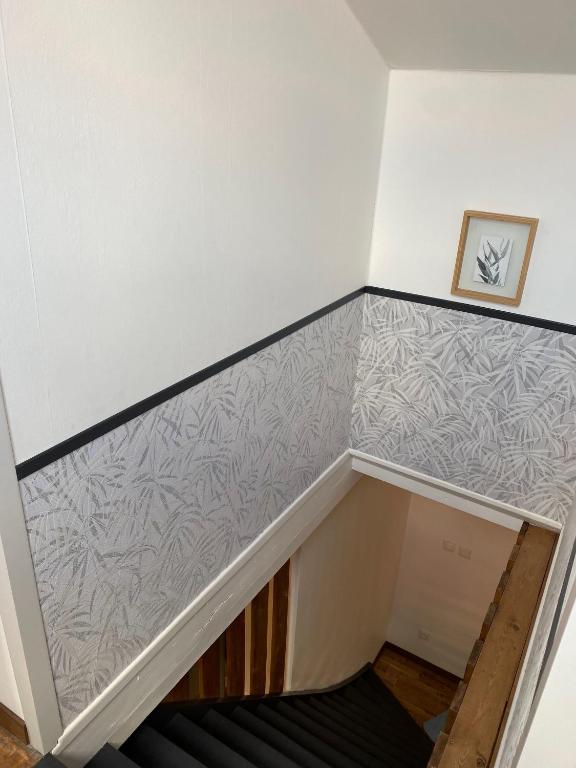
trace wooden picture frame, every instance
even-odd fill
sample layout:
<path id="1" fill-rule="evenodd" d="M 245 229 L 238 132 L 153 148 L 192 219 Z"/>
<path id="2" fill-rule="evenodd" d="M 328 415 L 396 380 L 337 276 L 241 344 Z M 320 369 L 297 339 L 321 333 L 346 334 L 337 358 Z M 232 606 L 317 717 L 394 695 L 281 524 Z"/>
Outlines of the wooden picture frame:
<path id="1" fill-rule="evenodd" d="M 539 220 L 535 218 L 468 210 L 464 212 L 451 292 L 454 295 L 513 306 L 518 306 L 521 301 Z"/>

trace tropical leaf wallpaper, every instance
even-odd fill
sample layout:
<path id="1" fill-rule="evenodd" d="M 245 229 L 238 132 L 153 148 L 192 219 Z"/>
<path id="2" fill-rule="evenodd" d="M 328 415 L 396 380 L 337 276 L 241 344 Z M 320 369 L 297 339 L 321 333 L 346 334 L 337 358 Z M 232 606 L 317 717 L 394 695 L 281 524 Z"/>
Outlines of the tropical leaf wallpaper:
<path id="1" fill-rule="evenodd" d="M 20 483 L 59 704 L 65 725 L 71 722 L 182 610 L 349 446 L 508 503 L 562 521 L 573 496 L 576 477 L 576 337 L 465 313 L 367 294 L 32 475 Z"/>
<path id="2" fill-rule="evenodd" d="M 366 294 L 351 439 L 352 447 L 526 510 L 563 521 L 574 494 L 576 478 L 576 336 L 462 312 Z"/>
<path id="3" fill-rule="evenodd" d="M 66 725 L 87 706 L 182 610 L 348 447 L 354 379 L 359 345 L 363 297 L 358 298 L 301 330 L 26 478 L 20 483 L 60 710 Z"/>

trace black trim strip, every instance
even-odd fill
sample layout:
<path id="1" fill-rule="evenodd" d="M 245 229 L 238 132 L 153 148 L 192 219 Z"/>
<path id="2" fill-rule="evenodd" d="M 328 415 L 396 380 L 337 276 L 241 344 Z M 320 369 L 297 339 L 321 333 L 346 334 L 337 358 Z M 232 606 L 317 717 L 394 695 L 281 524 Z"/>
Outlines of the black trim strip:
<path id="1" fill-rule="evenodd" d="M 363 287 L 347 295 L 255 343 L 160 391 L 32 457 L 16 465 L 17 479 L 21 480 L 144 413 L 262 350 L 288 336 L 355 299 L 364 293 Z"/>
<path id="2" fill-rule="evenodd" d="M 140 415 L 273 344 L 333 311 L 365 293 L 474 314 L 568 334 L 576 335 L 576 326 L 495 309 L 373 286 L 366 286 L 351 293 L 315 312 L 210 366 L 158 392 L 48 449 L 16 465 L 17 478 L 21 480 Z"/>
<path id="3" fill-rule="evenodd" d="M 409 293 L 401 291 L 370 286 L 365 286 L 365 293 L 443 308 L 521 324 L 567 334 L 576 335 L 576 326 L 564 323 L 528 316 L 506 311 L 449 300 Z"/>

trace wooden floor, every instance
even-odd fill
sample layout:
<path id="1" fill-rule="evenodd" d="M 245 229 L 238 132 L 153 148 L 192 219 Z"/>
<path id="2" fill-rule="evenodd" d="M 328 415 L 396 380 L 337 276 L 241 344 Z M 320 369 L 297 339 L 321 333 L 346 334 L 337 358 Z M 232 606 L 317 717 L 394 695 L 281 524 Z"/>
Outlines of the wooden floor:
<path id="1" fill-rule="evenodd" d="M 419 725 L 448 709 L 459 682 L 457 677 L 434 666 L 390 644 L 385 644 L 374 665 L 374 670 L 399 701 Z"/>
<path id="2" fill-rule="evenodd" d="M 0 768 L 29 768 L 35 765 L 40 758 L 40 756 L 36 751 L 20 742 L 7 731 L 0 726 Z"/>

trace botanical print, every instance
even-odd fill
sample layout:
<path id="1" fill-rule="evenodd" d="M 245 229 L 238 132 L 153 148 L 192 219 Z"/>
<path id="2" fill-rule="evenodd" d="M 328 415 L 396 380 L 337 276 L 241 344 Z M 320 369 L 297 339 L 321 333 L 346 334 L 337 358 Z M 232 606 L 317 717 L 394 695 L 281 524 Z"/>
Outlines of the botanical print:
<path id="1" fill-rule="evenodd" d="M 506 321 L 389 298 L 367 295 L 352 425 L 352 447 L 523 509 L 563 521 L 574 494 L 576 471 L 576 337 Z"/>
<path id="2" fill-rule="evenodd" d="M 74 452 L 20 482 L 43 615 L 59 703 L 65 725 L 84 709 L 127 665 L 291 503 L 348 448 L 354 378 L 358 353 L 363 300 L 362 296 L 299 331 Z"/>
<path id="3" fill-rule="evenodd" d="M 513 239 L 497 236 L 482 236 L 480 240 L 474 271 L 473 280 L 491 286 L 496 286 L 501 287 L 505 286 L 506 276 L 513 245 Z"/>

